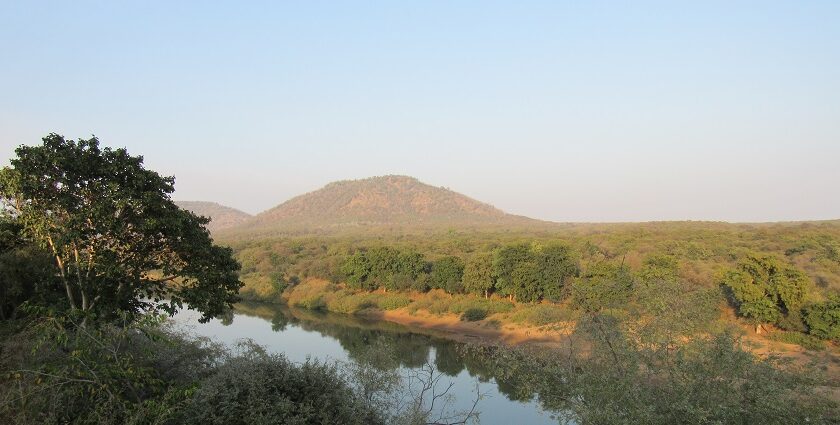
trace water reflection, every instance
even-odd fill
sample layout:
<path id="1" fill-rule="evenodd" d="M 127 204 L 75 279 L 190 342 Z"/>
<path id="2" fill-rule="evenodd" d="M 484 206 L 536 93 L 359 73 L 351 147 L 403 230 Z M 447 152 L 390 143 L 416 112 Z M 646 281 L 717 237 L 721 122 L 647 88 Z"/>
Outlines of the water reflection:
<path id="1" fill-rule="evenodd" d="M 239 303 L 234 314 L 210 323 L 207 327 L 196 327 L 197 332 L 227 342 L 240 338 L 250 338 L 270 349 L 287 353 L 291 358 L 299 360 L 301 355 L 339 360 L 379 362 L 373 366 L 388 369 L 401 368 L 418 369 L 429 361 L 454 384 L 456 403 L 465 406 L 474 398 L 475 383 L 480 383 L 482 393 L 489 393 L 489 398 L 479 404 L 482 424 L 505 424 L 509 423 L 540 424 L 557 423 L 552 417 L 541 409 L 531 385 L 504 371 L 497 363 L 476 351 L 465 349 L 464 344 L 436 336 L 433 331 L 409 328 L 395 323 L 373 320 L 355 316 L 293 308 L 287 306 L 256 303 Z M 369 356 L 372 345 L 387 350 L 388 356 Z M 272 336 L 260 330 L 259 323 L 270 326 Z M 337 341 L 340 351 L 330 347 L 330 341 Z M 313 341 L 313 335 L 321 338 Z"/>

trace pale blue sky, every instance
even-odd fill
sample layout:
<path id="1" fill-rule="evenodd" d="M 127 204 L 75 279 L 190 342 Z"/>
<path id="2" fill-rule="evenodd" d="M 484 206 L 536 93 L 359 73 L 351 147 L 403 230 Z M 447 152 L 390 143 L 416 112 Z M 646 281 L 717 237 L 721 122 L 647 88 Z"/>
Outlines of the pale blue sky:
<path id="1" fill-rule="evenodd" d="M 216 2 L 0 2 L 0 163 L 7 164 L 15 145 L 36 143 L 50 131 L 74 138 L 95 134 L 107 145 L 128 147 L 132 153 L 145 155 L 148 167 L 177 177 L 177 199 L 212 200 L 254 213 L 334 180 L 386 174 L 409 174 L 433 185 L 446 186 L 513 213 L 560 221 L 630 221 L 696 219 L 755 221 L 840 218 L 840 1 L 731 1 L 690 2 L 462 2 Z"/>

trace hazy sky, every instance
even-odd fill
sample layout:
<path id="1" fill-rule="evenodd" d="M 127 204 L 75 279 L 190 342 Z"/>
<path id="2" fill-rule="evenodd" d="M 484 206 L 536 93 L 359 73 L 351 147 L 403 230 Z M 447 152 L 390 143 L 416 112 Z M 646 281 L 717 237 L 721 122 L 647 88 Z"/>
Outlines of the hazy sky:
<path id="1" fill-rule="evenodd" d="M 216 201 L 254 213 L 334 180 L 403 173 L 437 186 L 445 186 L 517 214 L 558 221 L 632 221 L 690 219 L 757 221 L 840 218 L 840 1 L 725 1 L 599 2 L 488 2 L 241 2 L 72 2 L 0 1 L 0 164 L 7 164 L 17 144 L 34 144 L 51 131 L 75 138 L 96 134 L 104 144 L 143 154 L 149 167 L 177 178 L 175 199 Z"/>

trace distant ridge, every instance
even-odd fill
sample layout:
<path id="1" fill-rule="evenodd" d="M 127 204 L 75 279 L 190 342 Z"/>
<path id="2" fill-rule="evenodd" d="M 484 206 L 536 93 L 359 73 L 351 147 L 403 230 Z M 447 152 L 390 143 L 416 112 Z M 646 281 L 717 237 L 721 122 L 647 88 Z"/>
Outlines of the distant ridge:
<path id="1" fill-rule="evenodd" d="M 445 188 L 435 187 L 408 176 L 390 175 L 356 180 L 347 180 L 330 183 L 322 188 L 293 198 L 252 218 L 233 228 L 227 229 L 226 234 L 233 232 L 254 235 L 292 232 L 296 233 L 341 231 L 356 228 L 397 228 L 401 229 L 447 227 L 519 226 L 542 222 L 524 217 L 508 214 L 494 207 Z"/>
<path id="2" fill-rule="evenodd" d="M 209 231 L 214 232 L 232 227 L 238 225 L 251 218 L 252 216 L 242 211 L 213 202 L 195 201 L 175 201 L 175 204 L 198 215 L 207 217 L 211 219 L 207 227 Z"/>

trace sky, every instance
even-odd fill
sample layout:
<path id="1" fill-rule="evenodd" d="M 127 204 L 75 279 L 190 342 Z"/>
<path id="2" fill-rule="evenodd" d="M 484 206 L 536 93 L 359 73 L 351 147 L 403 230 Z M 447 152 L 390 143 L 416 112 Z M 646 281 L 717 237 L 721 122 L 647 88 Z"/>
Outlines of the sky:
<path id="1" fill-rule="evenodd" d="M 7 165 L 17 145 L 36 144 L 51 131 L 73 139 L 96 135 L 102 143 L 144 156 L 147 167 L 176 178 L 175 199 L 213 201 L 255 213 L 332 181 L 390 174 L 410 175 L 435 186 L 444 186 L 515 214 L 562 222 L 679 220 L 782 221 L 840 218 L 840 11 L 839 1 L 567 1 L 470 1 L 128 2 L 49 2 L 0 0 L 0 164 Z"/>

